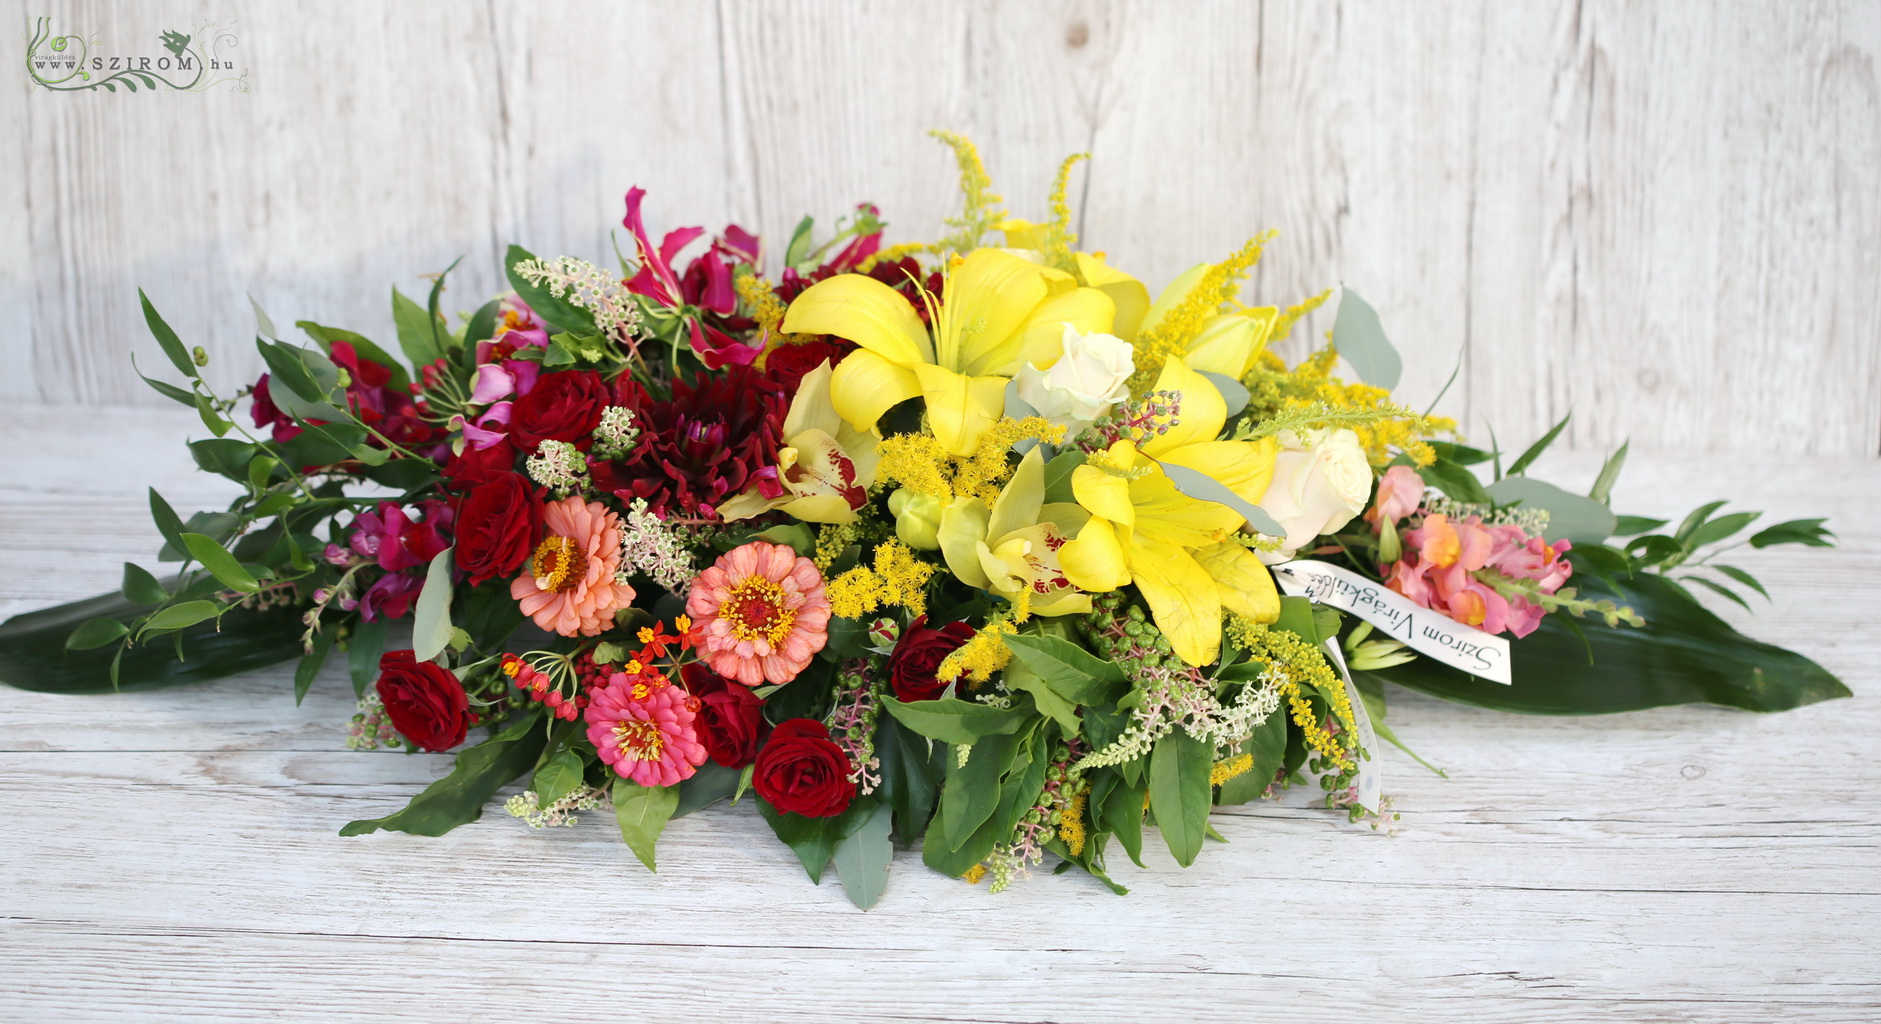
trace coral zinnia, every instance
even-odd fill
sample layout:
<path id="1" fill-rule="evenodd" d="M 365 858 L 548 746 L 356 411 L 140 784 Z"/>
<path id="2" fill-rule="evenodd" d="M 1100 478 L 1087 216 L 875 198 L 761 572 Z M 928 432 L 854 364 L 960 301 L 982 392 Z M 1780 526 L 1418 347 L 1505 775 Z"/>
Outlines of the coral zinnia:
<path id="1" fill-rule="evenodd" d="M 540 628 L 566 636 L 597 635 L 610 626 L 617 609 L 627 606 L 636 596 L 633 588 L 615 580 L 621 557 L 620 519 L 598 502 L 586 503 L 578 495 L 546 504 L 542 514 L 547 536 L 535 549 L 522 576 L 511 582 L 511 595 Z"/>
<path id="2" fill-rule="evenodd" d="M 676 380 L 670 401 L 655 399 L 633 378 L 623 375 L 617 385 L 617 404 L 632 410 L 634 424 L 641 429 L 640 443 L 618 463 L 596 463 L 591 467 L 596 484 L 612 491 L 625 503 L 644 497 L 651 509 L 665 516 L 675 504 L 687 514 L 716 518 L 716 505 L 755 486 L 768 498 L 784 494 L 776 470 L 783 423 L 790 400 L 779 384 L 748 366 L 732 366 L 723 374 L 703 375 L 692 385 Z"/>
<path id="3" fill-rule="evenodd" d="M 589 724 L 587 734 L 602 759 L 620 775 L 646 787 L 667 787 L 692 776 L 708 754 L 695 729 L 696 702 L 684 689 L 661 680 L 651 683 L 628 683 L 628 677 L 616 673 L 609 685 L 594 690 L 584 716 Z"/>
<path id="4" fill-rule="evenodd" d="M 708 665 L 721 675 L 752 687 L 766 681 L 782 684 L 796 677 L 825 645 L 830 608 L 822 576 L 811 561 L 787 547 L 754 540 L 722 556 L 694 580 L 686 610 L 696 622 L 697 649 Z"/>

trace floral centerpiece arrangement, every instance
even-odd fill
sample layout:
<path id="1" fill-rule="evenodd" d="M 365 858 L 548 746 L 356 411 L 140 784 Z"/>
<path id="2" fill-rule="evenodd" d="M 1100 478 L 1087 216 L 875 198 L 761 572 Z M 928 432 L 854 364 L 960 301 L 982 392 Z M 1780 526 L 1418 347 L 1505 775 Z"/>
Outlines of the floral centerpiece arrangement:
<path id="1" fill-rule="evenodd" d="M 183 382 L 145 379 L 199 414 L 211 437 L 189 443 L 198 464 L 241 487 L 229 509 L 183 515 L 149 492 L 168 576 L 127 563 L 121 593 L 18 617 L 0 629 L 0 677 L 20 688 L 80 692 L 175 685 L 297 657 L 297 699 L 330 661 L 343 660 L 360 700 L 350 745 L 458 752 L 454 769 L 394 813 L 343 828 L 437 835 L 474 819 L 502 788 L 526 779 L 507 810 L 539 827 L 610 804 L 625 842 L 649 868 L 669 820 L 719 800 L 753 805 L 815 880 L 831 864 L 859 906 L 881 896 L 896 845 L 917 845 L 931 869 L 998 887 L 1046 861 L 1108 879 L 1116 848 L 1139 863 L 1150 828 L 1184 866 L 1203 850 L 1212 810 L 1306 783 L 1354 820 L 1380 814 L 1375 745 L 1398 740 L 1385 725 L 1385 682 L 1459 701 L 1529 713 L 1594 713 L 1701 700 L 1767 712 L 1847 693 L 1807 658 L 1742 637 L 1694 600 L 1694 586 L 1740 602 L 1759 582 L 1713 555 L 1727 542 L 1829 544 L 1820 519 L 1750 529 L 1757 515 L 1706 504 L 1677 524 L 1612 513 L 1607 502 L 1624 448 L 1581 496 L 1526 475 L 1562 425 L 1514 458 L 1461 443 L 1452 423 L 1394 400 L 1400 363 L 1368 305 L 1346 290 L 1327 341 L 1290 366 L 1275 348 L 1330 292 L 1285 305 L 1243 305 L 1241 288 L 1268 235 L 1153 289 L 1102 254 L 1080 250 L 1064 194 L 1078 156 L 1064 162 L 1044 221 L 1008 217 L 969 142 L 945 134 L 963 173 L 964 208 L 938 242 L 885 246 L 877 209 L 864 204 L 825 235 L 806 217 L 779 252 L 737 226 L 647 236 L 639 188 L 625 198 L 634 256 L 616 269 L 509 249 L 509 292 L 456 321 L 442 314 L 443 274 L 422 304 L 393 292 L 399 359 L 358 332 L 301 321 L 311 344 L 288 343 L 257 308 L 264 377 L 230 400 L 201 380 L 206 352 L 186 347 L 145 298 L 146 320 Z"/>

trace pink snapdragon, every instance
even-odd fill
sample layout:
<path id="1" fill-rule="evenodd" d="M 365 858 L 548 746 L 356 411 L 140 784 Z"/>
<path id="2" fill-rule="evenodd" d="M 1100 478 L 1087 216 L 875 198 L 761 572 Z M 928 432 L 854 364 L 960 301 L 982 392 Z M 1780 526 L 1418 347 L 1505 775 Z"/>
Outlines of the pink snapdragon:
<path id="1" fill-rule="evenodd" d="M 1487 525 L 1475 514 L 1455 522 L 1443 514 L 1426 515 L 1419 526 L 1403 534 L 1405 553 L 1388 571 L 1386 585 L 1419 605 L 1442 611 L 1454 620 L 1494 634 L 1506 631 L 1519 638 L 1534 632 L 1547 610 L 1520 591 L 1509 596 L 1477 576 L 1486 570 L 1514 580 L 1530 581 L 1535 593 L 1552 596 L 1571 576 L 1572 567 L 1562 556 L 1572 545 L 1566 540 L 1549 543 L 1514 524 Z"/>

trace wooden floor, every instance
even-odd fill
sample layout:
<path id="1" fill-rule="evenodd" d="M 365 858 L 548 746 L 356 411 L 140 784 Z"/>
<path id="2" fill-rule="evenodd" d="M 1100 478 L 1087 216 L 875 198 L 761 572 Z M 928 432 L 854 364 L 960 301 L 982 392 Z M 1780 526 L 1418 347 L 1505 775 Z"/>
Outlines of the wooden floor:
<path id="1" fill-rule="evenodd" d="M 815 888 L 749 808 L 714 808 L 674 823 L 662 843 L 658 877 L 635 863 L 603 813 L 570 828 L 535 832 L 499 811 L 444 838 L 335 835 L 345 821 L 387 813 L 448 767 L 448 756 L 346 752 L 350 688 L 332 673 L 296 708 L 285 669 L 179 691 L 65 699 L 0 689 L 0 1017 L 7 1020 L 756 1021 L 1236 1021 L 1340 1017 L 1361 1006 L 1377 1019 L 1503 1021 L 1859 1021 L 1881 1017 L 1881 703 L 1881 525 L 1881 464 L 1872 461 L 1696 460 L 1637 453 L 1615 496 L 1622 511 L 1665 515 L 1725 495 L 1778 517 L 1831 514 L 1840 550 L 1748 552 L 1739 560 L 1775 593 L 1749 628 L 1819 659 L 1855 689 L 1857 698 L 1770 717 L 1704 707 L 1588 719 L 1508 717 L 1394 693 L 1390 723 L 1451 777 L 1441 780 L 1385 749 L 1386 788 L 1400 817 L 1387 835 L 1302 806 L 1252 805 L 1215 819 L 1225 838 L 1187 872 L 1160 856 L 1147 871 L 1118 867 L 1127 898 L 1075 876 L 1032 878 L 999 895 L 927 872 L 914 852 L 900 855 L 887 895 L 872 913 L 854 911 L 832 879 Z M 179 507 L 216 499 L 214 481 L 188 474 L 186 413 L 15 407 L 0 425 L 0 616 L 116 587 L 119 562 L 154 549 L 142 488 L 156 482 Z M 1536 468 L 1570 487 L 1590 481 L 1597 453 L 1560 453 Z"/>

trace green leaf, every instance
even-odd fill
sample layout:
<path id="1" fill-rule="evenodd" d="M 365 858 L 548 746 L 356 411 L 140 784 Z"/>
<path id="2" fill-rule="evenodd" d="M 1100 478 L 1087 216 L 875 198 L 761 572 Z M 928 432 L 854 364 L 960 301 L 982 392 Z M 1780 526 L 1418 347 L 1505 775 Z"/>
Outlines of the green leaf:
<path id="1" fill-rule="evenodd" d="M 1603 542 L 1615 529 L 1615 517 L 1607 506 L 1595 500 L 1568 492 L 1546 482 L 1532 478 L 1508 476 L 1486 488 L 1488 496 L 1499 506 L 1519 504 L 1524 507 L 1545 509 L 1550 516 L 1546 534 L 1549 540 L 1567 539 L 1576 544 L 1594 544 Z"/>
<path id="2" fill-rule="evenodd" d="M 1571 413 L 1559 422 L 1540 439 L 1526 450 L 1508 467 L 1506 476 L 1518 476 L 1542 454 L 1558 437 L 1571 420 Z"/>
<path id="3" fill-rule="evenodd" d="M 135 361 L 133 357 L 133 368 L 144 382 L 159 393 L 176 401 L 186 406 L 195 407 L 199 396 L 196 393 L 144 375 L 135 369 Z"/>
<path id="4" fill-rule="evenodd" d="M 1425 768 L 1440 777 L 1448 778 L 1447 773 L 1422 757 L 1400 740 L 1386 723 L 1387 708 L 1384 693 L 1384 684 L 1382 680 L 1362 672 L 1354 675 L 1354 688 L 1358 690 L 1376 735 L 1390 743 Z"/>
<path id="5" fill-rule="evenodd" d="M 515 272 L 516 263 L 537 258 L 527 250 L 512 244 L 507 251 L 504 264 L 507 277 L 511 286 L 526 303 L 548 324 L 569 333 L 594 335 L 598 332 L 591 315 L 586 311 L 555 296 L 546 288 L 532 284 Z"/>
<path id="6" fill-rule="evenodd" d="M 435 659 L 447 647 L 453 628 L 450 609 L 454 588 L 452 577 L 452 549 L 446 549 L 434 558 L 427 569 L 426 578 L 415 607 L 412 644 L 415 659 L 421 662 Z"/>
<path id="7" fill-rule="evenodd" d="M 326 660 L 334 642 L 333 635 L 329 630 L 314 634 L 313 649 L 302 657 L 296 667 L 295 676 L 295 699 L 298 707 Z"/>
<path id="8" fill-rule="evenodd" d="M 127 601 L 139 605 L 157 605 L 168 599 L 169 594 L 153 575 L 134 563 L 126 562 L 123 568 L 123 574 L 120 592 Z"/>
<path id="9" fill-rule="evenodd" d="M 843 814 L 833 817 L 811 818 L 791 812 L 780 812 L 762 798 L 756 801 L 760 814 L 771 826 L 777 837 L 795 852 L 812 882 L 820 882 L 823 871 L 830 861 L 835 845 L 873 812 L 873 800 L 857 799 Z"/>
<path id="10" fill-rule="evenodd" d="M 1711 502 L 1692 511 L 1681 523 L 1673 535 L 1674 539 L 1688 550 L 1693 546 L 1689 541 L 1700 526 L 1715 512 L 1728 502 L 1722 500 Z"/>
<path id="11" fill-rule="evenodd" d="M 146 634 L 156 632 L 175 631 L 214 618 L 224 607 L 210 600 L 192 600 L 168 606 L 151 615 L 144 623 L 141 632 Z"/>
<path id="12" fill-rule="evenodd" d="M 1711 580 L 1693 575 L 1687 575 L 1678 578 L 1683 582 L 1693 582 L 1705 587 L 1746 609 L 1751 610 L 1749 605 L 1742 597 L 1723 585 Z"/>
<path id="13" fill-rule="evenodd" d="M 876 806 L 868 818 L 853 832 L 838 842 L 833 850 L 833 863 L 846 894 L 855 906 L 866 911 L 876 904 L 885 891 L 895 848 L 890 838 L 893 809 L 884 803 Z"/>
<path id="14" fill-rule="evenodd" d="M 1479 464 L 1491 460 L 1493 453 L 1465 445 L 1447 442 L 1432 441 L 1428 444 L 1438 457 L 1455 464 L 1465 466 Z"/>
<path id="15" fill-rule="evenodd" d="M 184 523 L 168 503 L 154 488 L 148 488 L 149 504 L 154 522 L 167 545 L 179 553 L 185 550 L 182 535 L 185 531 Z"/>
<path id="16" fill-rule="evenodd" d="M 1630 441 L 1623 443 L 1603 465 L 1589 493 L 1589 497 L 1604 504 L 1610 504 L 1611 489 L 1615 484 L 1625 463 L 1630 445 Z"/>
<path id="17" fill-rule="evenodd" d="M 785 252 L 784 267 L 798 267 L 809 254 L 813 243 L 812 232 L 815 218 L 806 215 L 794 229 Z"/>
<path id="18" fill-rule="evenodd" d="M 529 787 L 537 794 L 538 805 L 545 808 L 563 798 L 582 784 L 584 767 L 582 759 L 576 751 L 568 747 L 563 747 L 536 768 Z"/>
<path id="19" fill-rule="evenodd" d="M 415 796 L 404 809 L 382 818 L 351 821 L 339 831 L 341 836 L 352 836 L 385 830 L 425 836 L 441 836 L 456 827 L 479 819 L 484 804 L 503 786 L 520 777 L 534 764 L 547 740 L 538 714 L 524 714 L 495 737 L 459 751 L 452 771 Z"/>
<path id="20" fill-rule="evenodd" d="M 248 298 L 255 316 L 258 334 L 271 340 L 279 340 L 275 326 L 272 320 L 254 297 L 249 293 Z"/>
<path id="21" fill-rule="evenodd" d="M 492 299 L 477 310 L 467 323 L 464 342 L 474 361 L 475 346 L 494 337 L 497 323 L 500 313 L 501 299 Z"/>
<path id="22" fill-rule="evenodd" d="M 1115 834 L 1126 853 L 1138 867 L 1145 867 L 1142 857 L 1142 823 L 1144 815 L 1144 787 L 1118 784 L 1103 801 L 1103 827 Z"/>
<path id="23" fill-rule="evenodd" d="M 394 287 L 392 291 L 393 317 L 401 350 L 412 366 L 421 372 L 423 368 L 446 355 L 437 342 L 438 323 L 426 310 Z"/>
<path id="24" fill-rule="evenodd" d="M 374 683 L 378 675 L 380 659 L 386 648 L 386 639 L 390 624 L 388 620 L 380 617 L 377 621 L 369 623 L 362 621 L 355 624 L 348 642 L 348 655 L 349 671 L 356 697 L 363 697 L 366 688 Z"/>
<path id="25" fill-rule="evenodd" d="M 939 759 L 949 755 L 951 747 L 935 744 L 909 730 L 890 716 L 883 716 L 878 723 L 875 736 L 875 751 L 881 765 L 882 784 L 876 792 L 880 799 L 892 807 L 895 815 L 895 838 L 902 843 L 912 843 L 928 825 L 934 811 L 938 789 L 944 778 L 944 768 Z"/>
<path id="26" fill-rule="evenodd" d="M 1093 654 L 1076 644 L 1057 636 L 1032 634 L 1013 634 L 1005 637 L 1006 644 L 1016 658 L 1059 695 L 1075 704 L 1101 706 L 1115 703 L 1128 688 L 1128 679 L 1122 668 Z"/>
<path id="27" fill-rule="evenodd" d="M 1079 734 L 1080 724 L 1076 705 L 1051 688 L 1024 662 L 1015 662 L 1004 669 L 1003 680 L 1009 690 L 1028 693 L 1032 695 L 1035 706 L 1040 713 L 1058 723 L 1068 737 Z"/>
<path id="28" fill-rule="evenodd" d="M 257 348 L 269 368 L 270 378 L 270 397 L 279 405 L 295 397 L 306 403 L 325 404 L 328 398 L 329 388 L 323 386 L 301 354 L 306 350 L 281 342 L 270 343 L 257 338 Z M 283 404 L 283 411 L 294 412 L 294 406 Z M 332 382 L 337 385 L 337 373 Z"/>
<path id="29" fill-rule="evenodd" d="M 387 368 L 392 374 L 387 386 L 399 391 L 408 390 L 412 378 L 402 364 L 374 342 L 358 333 L 338 328 L 329 327 L 310 321 L 299 321 L 295 324 L 314 340 L 330 355 L 333 343 L 343 340 L 351 345 L 357 355 Z"/>
<path id="30" fill-rule="evenodd" d="M 232 422 L 224 418 L 216 411 L 212 402 L 207 396 L 198 394 L 194 400 L 202 423 L 217 438 L 223 437 L 233 426 Z"/>
<path id="31" fill-rule="evenodd" d="M 1711 703 L 1767 713 L 1850 695 L 1845 685 L 1807 657 L 1744 636 L 1692 599 L 1676 582 L 1647 571 L 1618 576 L 1618 590 L 1590 574 L 1583 578 L 1576 558 L 1576 578 L 1581 599 L 1609 599 L 1631 607 L 1646 619 L 1646 626 L 1613 628 L 1591 624 L 1584 641 L 1574 635 L 1572 619 L 1559 612 L 1548 616 L 1531 636 L 1511 641 L 1513 685 L 1489 684 L 1424 658 L 1372 673 L 1402 686 L 1461 703 L 1534 714 L 1598 714 L 1691 703 Z"/>
<path id="32" fill-rule="evenodd" d="M 1689 539 L 1689 546 L 1694 549 L 1722 541 L 1739 532 L 1760 517 L 1763 513 L 1751 511 L 1734 513 L 1708 520 L 1693 531 Z"/>
<path id="33" fill-rule="evenodd" d="M 218 624 L 206 621 L 178 632 L 187 649 L 188 659 L 180 662 L 169 645 L 137 645 L 127 648 L 67 651 L 63 644 L 72 630 L 90 618 L 108 618 L 127 624 L 143 612 L 117 592 L 16 616 L 0 625 L 0 681 L 23 690 L 54 693 L 98 693 L 154 689 L 211 679 L 273 664 L 300 655 L 298 637 L 304 628 L 298 607 L 286 605 L 263 609 L 229 608 Z M 119 666 L 119 685 L 113 685 L 112 665 Z"/>
<path id="34" fill-rule="evenodd" d="M 249 466 L 260 449 L 252 443 L 234 438 L 214 438 L 189 442 L 188 447 L 194 460 L 200 469 L 239 482 L 247 482 Z"/>
<path id="35" fill-rule="evenodd" d="M 1756 578 L 1746 571 L 1732 566 L 1717 564 L 1709 567 L 1752 589 L 1769 600 L 1771 596 Z"/>
<path id="36" fill-rule="evenodd" d="M 816 545 L 815 536 L 808 526 L 801 523 L 792 523 L 772 527 L 752 535 L 757 539 L 790 547 L 799 555 L 805 557 L 814 557 Z"/>
<path id="37" fill-rule="evenodd" d="M 198 533 L 183 533 L 182 539 L 189 553 L 228 588 L 246 593 L 254 593 L 260 589 L 258 581 L 216 540 Z"/>
<path id="38" fill-rule="evenodd" d="M 1045 495 L 1043 501 L 1048 502 L 1069 503 L 1076 502 L 1072 488 L 1072 475 L 1076 468 L 1084 464 L 1088 457 L 1084 452 L 1072 450 L 1061 453 L 1050 460 L 1046 465 L 1044 471 Z"/>
<path id="39" fill-rule="evenodd" d="M 1286 531 L 1268 512 L 1238 496 L 1225 485 L 1198 470 L 1171 462 L 1157 462 L 1159 466 L 1177 490 L 1190 497 L 1225 505 L 1244 517 L 1248 526 L 1259 532 L 1272 536 L 1284 536 Z"/>
<path id="40" fill-rule="evenodd" d="M 148 327 L 166 356 L 177 370 L 186 377 L 194 379 L 199 377 L 199 371 L 189 353 L 174 331 L 162 318 L 141 288 L 138 292 L 143 313 Z"/>
<path id="41" fill-rule="evenodd" d="M 440 309 L 440 300 L 448 275 L 462 260 L 461 255 L 435 277 L 428 296 L 427 311 L 434 347 L 441 357 L 447 355 L 453 342 Z"/>
<path id="42" fill-rule="evenodd" d="M 1397 387 L 1402 373 L 1402 359 L 1386 337 L 1376 312 L 1355 291 L 1345 288 L 1335 319 L 1332 337 L 1332 345 L 1366 384 L 1390 390 Z"/>
<path id="43" fill-rule="evenodd" d="M 692 776 L 678 783 L 679 801 L 671 817 L 682 817 L 722 800 L 732 797 L 740 781 L 741 772 L 708 760 Z"/>
<path id="44" fill-rule="evenodd" d="M 107 617 L 100 617 L 86 620 L 70 633 L 63 644 L 66 650 L 89 650 L 105 646 L 127 636 L 130 630 L 123 622 Z"/>
<path id="45" fill-rule="evenodd" d="M 1014 707 L 1002 709 L 954 698 L 948 698 L 904 703 L 896 699 L 883 697 L 883 705 L 895 719 L 914 732 L 945 743 L 971 745 L 984 736 L 1014 733 L 1037 713 L 1028 701 L 1015 701 Z"/>
<path id="46" fill-rule="evenodd" d="M 1427 484 L 1439 490 L 1454 500 L 1469 503 L 1488 504 L 1491 500 L 1478 479 L 1471 471 L 1463 466 L 1439 458 L 1430 466 L 1416 468 L 1419 474 Z"/>
<path id="47" fill-rule="evenodd" d="M 1627 537 L 1645 533 L 1667 525 L 1668 520 L 1628 515 L 1618 515 L 1616 521 L 1613 537 Z"/>
<path id="48" fill-rule="evenodd" d="M 995 735 L 983 738 L 971 746 L 967 763 L 956 768 L 950 761 L 945 783 L 941 791 L 936 823 L 949 849 L 958 849 L 994 814 L 1000 803 L 1000 781 L 1012 766 L 1021 746 L 1017 736 Z"/>
<path id="49" fill-rule="evenodd" d="M 1832 547 L 1834 535 L 1821 526 L 1827 519 L 1817 518 L 1788 521 L 1769 527 L 1750 537 L 1751 547 L 1759 549 L 1775 545 L 1793 543 L 1816 547 Z"/>
<path id="50" fill-rule="evenodd" d="M 1181 866 L 1190 866 L 1198 855 L 1206 835 L 1211 798 L 1210 776 L 1213 750 L 1212 744 L 1196 739 L 1179 727 L 1157 741 L 1150 756 L 1149 791 L 1158 826 L 1171 853 Z"/>

